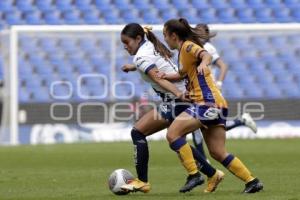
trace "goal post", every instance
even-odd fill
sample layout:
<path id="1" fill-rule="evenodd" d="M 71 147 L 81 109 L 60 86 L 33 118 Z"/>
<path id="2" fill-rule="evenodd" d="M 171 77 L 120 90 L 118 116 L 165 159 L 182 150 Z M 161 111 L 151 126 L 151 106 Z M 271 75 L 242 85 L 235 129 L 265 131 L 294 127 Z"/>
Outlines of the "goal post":
<path id="1" fill-rule="evenodd" d="M 19 65 L 20 57 L 27 54 L 20 44 L 20 39 L 24 36 L 31 36 L 28 38 L 43 38 L 43 37 L 51 39 L 64 38 L 96 38 L 103 38 L 100 40 L 105 42 L 100 45 L 111 45 L 109 46 L 101 46 L 101 48 L 106 47 L 109 49 L 107 55 L 102 56 L 109 56 L 109 84 L 113 83 L 119 80 L 117 73 L 117 68 L 119 64 L 119 59 L 118 54 L 126 54 L 122 52 L 123 46 L 119 41 L 120 35 L 119 35 L 124 25 L 101 25 L 97 26 L 87 25 L 56 25 L 26 26 L 12 26 L 8 32 L 9 38 L 9 45 L 7 50 L 9 53 L 9 62 L 4 65 L 5 69 L 5 87 L 7 87 L 7 91 L 5 101 L 9 101 L 3 105 L 7 110 L 4 109 L 5 115 L 3 120 L 8 122 L 6 129 L 2 127 L 2 131 L 1 135 L 10 135 L 7 137 L 3 137 L 9 141 L 0 141 L 3 144 L 7 144 L 16 145 L 20 143 L 20 132 L 19 128 L 20 124 L 20 104 L 20 97 L 18 96 L 20 88 Z M 268 37 L 274 35 L 286 37 L 290 34 L 294 35 L 299 34 L 300 28 L 300 23 L 291 23 L 289 24 L 214 24 L 210 25 L 211 31 L 215 31 L 218 32 L 217 41 L 225 40 L 229 43 L 232 42 L 232 38 L 236 36 L 239 38 L 248 38 L 258 34 L 261 37 L 268 39 Z M 162 25 L 153 25 L 153 29 L 159 36 L 162 40 Z M 111 86 L 109 88 L 107 101 L 113 101 L 114 99 Z M 220 49 L 221 55 L 226 54 L 226 47 L 220 47 L 216 44 L 217 48 Z M 129 62 L 130 59 L 125 59 L 124 62 Z M 40 47 L 38 51 L 44 51 Z M 47 53 L 39 52 L 47 56 Z M 100 53 L 102 49 L 98 49 Z"/>

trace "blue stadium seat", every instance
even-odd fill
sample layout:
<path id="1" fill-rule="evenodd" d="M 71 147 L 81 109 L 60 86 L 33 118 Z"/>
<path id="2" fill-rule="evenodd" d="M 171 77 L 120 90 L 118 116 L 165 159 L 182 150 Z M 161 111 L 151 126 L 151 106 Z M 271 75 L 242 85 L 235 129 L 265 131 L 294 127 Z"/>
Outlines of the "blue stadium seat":
<path id="1" fill-rule="evenodd" d="M 150 24 L 157 24 L 162 23 L 162 21 L 158 15 L 157 11 L 155 10 L 151 10 L 153 9 L 149 10 L 148 12 L 145 12 L 142 14 L 144 22 Z"/>
<path id="2" fill-rule="evenodd" d="M 47 24 L 53 25 L 57 25 L 62 24 L 62 21 L 60 12 L 59 12 L 55 10 L 51 10 L 44 12 L 44 20 L 45 20 Z"/>
<path id="3" fill-rule="evenodd" d="M 246 0 L 229 0 L 228 3 L 229 3 L 231 8 L 238 9 L 244 9 L 248 7 L 248 6 L 245 1 Z"/>
<path id="4" fill-rule="evenodd" d="M 67 24 L 82 24 L 81 19 L 80 12 L 76 10 L 68 10 L 70 11 L 65 11 L 62 16 L 63 16 L 64 19 Z"/>
<path id="5" fill-rule="evenodd" d="M 211 7 L 207 0 L 191 0 L 192 7 L 196 8 L 197 9 L 202 9 L 200 10 L 209 9 Z"/>
<path id="6" fill-rule="evenodd" d="M 155 8 L 158 8 L 156 9 L 162 10 L 170 8 L 169 1 L 167 0 L 153 0 L 152 2 Z"/>
<path id="7" fill-rule="evenodd" d="M 121 13 L 122 18 L 123 18 L 126 23 L 130 23 L 134 22 L 138 23 L 142 23 L 141 19 L 140 21 L 139 19 L 139 15 L 138 11 L 134 10 L 123 10 Z"/>
<path id="8" fill-rule="evenodd" d="M 263 0 L 247 0 L 247 3 L 250 8 L 259 9 L 261 9 L 265 7 L 264 2 L 263 4 Z"/>
<path id="9" fill-rule="evenodd" d="M 269 8 L 257 8 L 259 9 L 255 9 L 254 12 L 258 22 L 269 23 L 275 22 L 274 21 L 274 19 L 272 15 L 272 10 Z"/>
<path id="10" fill-rule="evenodd" d="M 179 16 L 187 19 L 190 24 L 195 24 L 199 23 L 199 18 L 197 16 L 197 10 L 192 8 L 187 9 L 190 11 L 187 12 L 186 10 L 182 10 L 179 14 Z"/>
<path id="11" fill-rule="evenodd" d="M 204 23 L 219 23 L 219 22 L 216 16 L 216 12 L 215 9 L 211 8 L 207 9 L 202 9 L 198 11 L 199 21 L 202 21 Z"/>
<path id="12" fill-rule="evenodd" d="M 74 0 L 58 0 L 56 1 L 55 2 L 56 8 L 61 11 L 69 11 L 74 10 L 74 8 L 72 2 Z"/>
<path id="13" fill-rule="evenodd" d="M 253 15 L 253 10 L 249 8 L 238 8 L 236 11 L 236 15 L 239 21 L 243 23 L 255 23 L 256 21 L 255 17 Z"/>
<path id="14" fill-rule="evenodd" d="M 274 8 L 273 11 L 273 15 L 275 18 L 277 22 L 282 22 L 284 23 L 293 22 L 292 18 L 290 16 L 290 10 L 287 8 L 285 8 L 281 6 L 282 7 Z"/>
<path id="15" fill-rule="evenodd" d="M 133 0 L 132 2 L 135 7 L 139 10 L 144 10 L 148 9 L 150 4 L 149 1 L 150 0 Z"/>
<path id="16" fill-rule="evenodd" d="M 21 87 L 19 90 L 18 96 L 19 94 L 19 101 L 22 103 L 27 103 L 31 101 L 31 94 L 25 87 Z"/>
<path id="17" fill-rule="evenodd" d="M 111 1 L 112 0 L 95 0 L 95 4 L 98 9 L 102 11 L 110 10 L 114 10 L 116 9 L 112 6 Z"/>
<path id="18" fill-rule="evenodd" d="M 93 9 L 91 8 L 92 6 L 92 0 L 75 0 L 75 4 L 76 8 L 80 10 L 81 11 L 87 11 Z"/>
<path id="19" fill-rule="evenodd" d="M 84 21 L 89 24 L 93 24 L 97 25 L 98 24 L 103 23 L 103 20 L 100 19 L 100 15 L 98 11 L 99 10 L 90 9 L 89 11 L 88 9 L 83 11 L 83 15 L 82 16 Z"/>
<path id="20" fill-rule="evenodd" d="M 4 0 L 5 1 L 0 1 L 0 11 L 3 12 L 10 12 L 14 10 L 14 6 L 12 1 L 8 1 Z"/>
<path id="21" fill-rule="evenodd" d="M 121 11 L 124 10 L 134 10 L 134 9 L 131 4 L 130 0 L 114 0 L 114 5 L 117 9 Z"/>
<path id="22" fill-rule="evenodd" d="M 57 46 L 57 40 L 53 38 L 43 37 L 39 40 L 39 44 L 40 48 L 41 48 L 45 51 L 49 53 L 53 52 L 57 52 L 58 51 Z"/>
<path id="23" fill-rule="evenodd" d="M 189 10 L 187 11 L 187 9 L 190 9 L 189 3 L 188 0 L 171 0 L 170 3 L 176 8 L 177 8 L 178 11 L 181 11 L 189 12 Z"/>
<path id="24" fill-rule="evenodd" d="M 33 0 L 16 0 L 16 6 L 18 9 L 19 10 L 23 12 L 26 12 L 35 10 L 33 6 Z"/>
<path id="25" fill-rule="evenodd" d="M 27 24 L 35 25 L 39 25 L 43 24 L 43 20 L 41 18 L 41 13 L 38 11 L 32 11 L 30 12 L 26 12 L 24 17 Z"/>
<path id="26" fill-rule="evenodd" d="M 165 21 L 178 17 L 178 13 L 176 9 L 170 8 L 171 9 L 161 10 L 160 16 L 162 17 L 163 21 Z"/>
<path id="27" fill-rule="evenodd" d="M 5 12 L 4 15 L 5 20 L 7 24 L 12 25 L 19 25 L 23 24 L 22 14 L 20 12 L 16 11 L 7 11 L 9 12 Z"/>
<path id="28" fill-rule="evenodd" d="M 57 9 L 53 6 L 52 1 L 53 0 L 36 0 L 35 3 L 35 4 L 37 7 L 37 8 L 43 12 L 53 11 Z"/>
<path id="29" fill-rule="evenodd" d="M 211 0 L 209 1 L 211 5 L 211 7 L 212 7 L 219 10 L 224 9 L 228 9 L 229 7 L 229 5 L 228 5 L 226 0 Z"/>

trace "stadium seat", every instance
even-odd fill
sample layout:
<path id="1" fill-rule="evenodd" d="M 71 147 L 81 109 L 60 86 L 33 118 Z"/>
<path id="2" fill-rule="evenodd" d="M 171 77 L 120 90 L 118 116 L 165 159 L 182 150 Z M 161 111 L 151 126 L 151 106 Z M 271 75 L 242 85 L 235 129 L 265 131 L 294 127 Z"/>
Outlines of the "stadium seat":
<path id="1" fill-rule="evenodd" d="M 44 12 L 44 19 L 47 24 L 53 25 L 57 25 L 62 24 L 62 21 L 60 12 L 59 12 L 55 10 L 52 10 Z"/>
<path id="2" fill-rule="evenodd" d="M 189 4 L 188 0 L 171 0 L 170 4 L 171 3 L 175 8 L 177 8 L 178 11 L 189 12 L 190 7 Z"/>
<path id="3" fill-rule="evenodd" d="M 169 3 L 169 1 L 167 0 L 153 0 L 152 2 L 155 8 L 162 10 L 164 10 L 170 8 Z"/>
<path id="4" fill-rule="evenodd" d="M 26 12 L 35 10 L 33 6 L 33 0 L 16 0 L 15 4 L 18 9 L 19 10 L 23 12 Z"/>
<path id="5" fill-rule="evenodd" d="M 244 9 L 248 7 L 245 1 L 246 0 L 229 0 L 228 2 L 231 8 L 238 9 Z"/>
<path id="6" fill-rule="evenodd" d="M 23 24 L 22 14 L 20 12 L 16 11 L 7 11 L 9 12 L 5 12 L 4 15 L 5 20 L 7 24 L 12 25 L 19 25 Z"/>
<path id="7" fill-rule="evenodd" d="M 53 11 L 57 9 L 53 6 L 52 1 L 53 0 L 36 0 L 35 3 L 35 4 L 37 7 L 37 8 L 43 12 Z"/>
<path id="8" fill-rule="evenodd" d="M 61 11 L 70 11 L 74 10 L 74 8 L 72 2 L 74 0 L 56 0 L 55 3 L 56 8 Z"/>
<path id="9" fill-rule="evenodd" d="M 14 6 L 12 1 L 7 1 L 3 0 L 5 1 L 0 1 L 0 11 L 3 12 L 10 12 L 14 10 Z"/>
<path id="10" fill-rule="evenodd" d="M 143 1 L 139 0 L 134 0 L 132 1 L 133 5 L 137 8 L 135 9 L 142 10 L 146 10 L 149 6 L 150 5 L 149 0 L 141 0 Z"/>
<path id="11" fill-rule="evenodd" d="M 24 16 L 25 20 L 27 24 L 36 25 L 40 25 L 44 23 L 42 19 L 41 18 L 41 13 L 38 11 L 29 11 L 31 12 L 26 12 Z"/>
<path id="12" fill-rule="evenodd" d="M 77 10 L 78 9 L 81 11 L 87 11 L 93 9 L 91 8 L 92 6 L 92 0 L 75 0 L 75 5 Z"/>
<path id="13" fill-rule="evenodd" d="M 255 17 L 253 15 L 253 10 L 249 8 L 238 8 L 236 11 L 236 15 L 239 21 L 243 23 L 255 23 L 256 21 Z"/>
<path id="14" fill-rule="evenodd" d="M 229 7 L 229 5 L 228 5 L 226 0 L 210 0 L 209 3 L 211 4 L 211 8 L 212 7 L 219 10 L 224 9 L 228 9 Z"/>
<path id="15" fill-rule="evenodd" d="M 191 0 L 192 7 L 193 7 L 199 10 L 209 9 L 211 7 L 209 3 L 208 4 L 208 0 Z"/>
<path id="16" fill-rule="evenodd" d="M 69 10 L 71 11 L 67 11 L 63 12 L 62 16 L 64 19 L 67 25 L 68 24 L 82 24 L 80 15 L 81 15 L 79 11 L 75 10 Z"/>

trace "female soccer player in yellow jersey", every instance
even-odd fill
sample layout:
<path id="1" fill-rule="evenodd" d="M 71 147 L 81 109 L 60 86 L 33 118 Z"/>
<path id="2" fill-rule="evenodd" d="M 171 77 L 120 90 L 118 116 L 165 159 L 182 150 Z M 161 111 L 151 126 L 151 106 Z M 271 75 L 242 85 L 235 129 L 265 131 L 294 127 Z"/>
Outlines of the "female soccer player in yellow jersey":
<path id="1" fill-rule="evenodd" d="M 226 101 L 217 87 L 212 77 L 211 72 L 208 66 L 211 62 L 211 58 L 203 46 L 199 38 L 204 38 L 196 30 L 189 25 L 186 19 L 181 18 L 179 19 L 171 19 L 164 24 L 163 34 L 166 42 L 171 49 L 177 49 L 179 52 L 178 58 L 179 74 L 171 76 L 187 77 L 188 85 L 188 89 L 190 97 L 193 102 L 189 108 L 176 117 L 168 129 L 167 136 L 171 149 L 177 152 L 182 163 L 191 177 L 197 173 L 197 167 L 194 160 L 191 149 L 182 136 L 195 130 L 201 128 L 205 140 L 210 154 L 213 158 L 221 163 L 231 172 L 236 176 L 245 182 L 245 186 L 244 193 L 254 193 L 263 189 L 263 185 L 258 178 L 254 178 L 244 164 L 235 156 L 228 153 L 225 147 L 226 133 L 225 128 L 226 118 L 228 113 Z M 217 173 L 212 177 L 208 179 L 208 186 L 211 182 L 222 181 L 224 173 Z M 210 188 L 204 192 L 211 192 L 215 188 Z"/>
<path id="2" fill-rule="evenodd" d="M 126 72 L 133 71 L 138 71 L 144 81 L 149 83 L 157 93 L 162 98 L 162 102 L 157 110 L 153 109 L 147 113 L 135 123 L 131 133 L 132 140 L 135 148 L 135 165 L 138 178 L 132 181 L 128 184 L 122 186 L 122 189 L 130 191 L 140 191 L 145 193 L 150 191 L 150 185 L 148 181 L 148 166 L 149 154 L 147 141 L 146 137 L 168 127 L 175 117 L 190 106 L 182 102 L 187 100 L 184 95 L 185 89 L 185 85 L 184 81 L 179 81 L 172 83 L 166 80 L 156 78 L 156 72 L 160 71 L 166 74 L 173 74 L 177 72 L 177 66 L 172 63 L 170 50 L 162 44 L 148 28 L 144 28 L 135 23 L 130 23 L 125 26 L 121 32 L 121 39 L 125 49 L 129 54 L 134 56 L 133 61 L 134 65 L 126 65 L 121 69 Z M 200 165 L 200 171 L 209 177 L 212 177 L 223 172 L 214 168 L 200 155 L 194 150 L 194 155 Z M 205 181 L 196 168 L 196 171 L 193 175 L 189 177 L 185 185 L 180 190 L 180 192 L 186 192 L 203 183 Z M 209 191 L 217 186 L 218 181 L 216 181 L 211 183 L 207 189 Z M 184 136 L 181 141 L 185 141 Z"/>

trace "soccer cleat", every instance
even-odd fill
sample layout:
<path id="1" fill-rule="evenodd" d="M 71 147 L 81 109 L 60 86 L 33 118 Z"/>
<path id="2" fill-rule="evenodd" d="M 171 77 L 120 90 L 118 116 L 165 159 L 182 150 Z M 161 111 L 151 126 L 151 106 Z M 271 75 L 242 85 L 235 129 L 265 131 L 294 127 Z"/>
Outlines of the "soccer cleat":
<path id="1" fill-rule="evenodd" d="M 215 191 L 218 185 L 224 178 L 225 174 L 220 170 L 216 170 L 216 172 L 212 177 L 208 178 L 207 183 L 207 188 L 203 191 L 206 193 L 210 193 Z"/>
<path id="2" fill-rule="evenodd" d="M 179 191 L 179 192 L 183 193 L 191 191 L 193 188 L 204 183 L 205 180 L 204 179 L 202 175 L 198 172 L 196 174 L 190 175 L 187 177 L 187 180 L 185 184 Z"/>
<path id="3" fill-rule="evenodd" d="M 245 188 L 243 192 L 244 193 L 255 193 L 261 191 L 263 188 L 263 184 L 264 183 L 260 182 L 260 180 L 256 178 L 251 181 L 245 184 Z"/>
<path id="4" fill-rule="evenodd" d="M 249 113 L 244 113 L 242 116 L 242 121 L 244 122 L 245 126 L 249 127 L 254 133 L 257 133 L 257 127 L 255 122 Z"/>
<path id="5" fill-rule="evenodd" d="M 140 192 L 147 193 L 149 192 L 151 188 L 150 183 L 146 182 L 148 183 L 142 181 L 137 178 L 136 179 L 129 181 L 129 183 L 122 186 L 121 187 L 122 190 L 131 192 L 135 192 L 139 191 Z"/>

